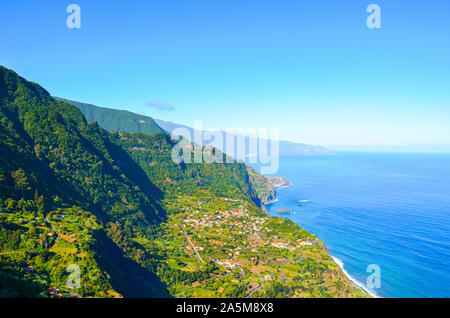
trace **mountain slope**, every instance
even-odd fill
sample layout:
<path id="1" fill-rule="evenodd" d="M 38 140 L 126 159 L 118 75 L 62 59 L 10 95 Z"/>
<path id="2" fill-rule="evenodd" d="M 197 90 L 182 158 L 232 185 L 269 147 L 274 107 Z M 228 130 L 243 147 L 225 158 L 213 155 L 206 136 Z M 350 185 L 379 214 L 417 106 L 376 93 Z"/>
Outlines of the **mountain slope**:
<path id="1" fill-rule="evenodd" d="M 89 104 L 72 101 L 61 98 L 55 98 L 68 103 L 80 109 L 88 122 L 97 121 L 100 126 L 109 131 L 113 130 L 131 132 L 137 132 L 151 135 L 155 133 L 163 131 L 152 118 L 127 111 L 100 107 Z"/>
<path id="2" fill-rule="evenodd" d="M 136 255 L 145 251 L 129 241 L 137 234 L 151 236 L 155 227 L 166 217 L 158 201 L 163 193 L 146 178 L 140 167 L 119 147 L 111 142 L 108 133 L 94 123 L 88 124 L 79 110 L 69 104 L 55 100 L 41 87 L 25 80 L 9 70 L 0 66 L 0 201 L 2 207 L 2 241 L 9 242 L 8 238 L 28 234 L 27 239 L 12 246 L 19 253 L 4 253 L 1 258 L 17 256 L 8 260 L 14 264 L 6 276 L 19 281 L 31 273 L 22 270 L 26 266 L 33 266 L 33 273 L 38 273 L 47 284 L 61 285 L 64 280 L 66 268 L 72 261 L 82 265 L 80 270 L 93 276 L 83 276 L 83 286 L 92 286 L 78 291 L 81 295 L 107 295 L 113 288 L 122 294 L 132 296 L 167 296 L 164 286 L 152 271 L 143 268 L 144 273 L 135 272 L 129 273 L 129 268 L 142 266 L 135 262 Z M 107 273 L 100 266 L 106 267 L 113 259 L 117 274 Z M 115 278 L 123 274 L 136 283 L 132 286 Z M 89 224 L 84 232 L 73 223 L 85 224 Z M 92 281 L 92 277 L 102 277 L 103 283 L 99 284 Z M 64 229 L 57 233 L 54 228 L 57 223 Z M 120 257 L 115 256 L 114 249 L 122 251 Z M 47 268 L 51 262 L 55 262 L 55 268 Z M 143 282 L 139 277 L 145 275 L 148 280 Z M 61 222 L 64 217 L 72 222 Z M 136 191 L 137 187 L 145 190 Z"/>

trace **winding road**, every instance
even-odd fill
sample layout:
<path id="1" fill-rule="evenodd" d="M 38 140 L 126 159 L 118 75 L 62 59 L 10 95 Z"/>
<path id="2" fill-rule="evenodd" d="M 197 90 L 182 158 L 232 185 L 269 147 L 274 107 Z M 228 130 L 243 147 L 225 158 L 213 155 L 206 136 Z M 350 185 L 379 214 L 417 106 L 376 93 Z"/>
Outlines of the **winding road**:
<path id="1" fill-rule="evenodd" d="M 55 238 L 51 245 L 48 246 L 48 249 L 52 248 L 55 245 L 58 238 L 58 234 L 56 230 L 53 226 L 48 219 L 48 218 L 51 213 L 52 212 L 48 213 L 44 219 L 44 221 L 53 231 L 55 235 Z"/>

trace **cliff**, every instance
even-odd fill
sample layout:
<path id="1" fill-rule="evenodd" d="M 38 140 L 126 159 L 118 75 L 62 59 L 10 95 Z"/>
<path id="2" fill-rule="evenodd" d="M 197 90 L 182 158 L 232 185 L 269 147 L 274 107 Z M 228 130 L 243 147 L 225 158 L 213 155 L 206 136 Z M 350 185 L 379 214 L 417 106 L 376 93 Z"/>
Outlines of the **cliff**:
<path id="1" fill-rule="evenodd" d="M 250 182 L 252 183 L 255 189 L 258 196 L 263 204 L 267 204 L 276 200 L 276 189 L 282 187 L 292 185 L 289 181 L 281 177 L 275 176 L 277 177 L 270 177 L 264 176 L 258 173 L 251 167 L 247 166 L 247 170 L 250 178 Z"/>

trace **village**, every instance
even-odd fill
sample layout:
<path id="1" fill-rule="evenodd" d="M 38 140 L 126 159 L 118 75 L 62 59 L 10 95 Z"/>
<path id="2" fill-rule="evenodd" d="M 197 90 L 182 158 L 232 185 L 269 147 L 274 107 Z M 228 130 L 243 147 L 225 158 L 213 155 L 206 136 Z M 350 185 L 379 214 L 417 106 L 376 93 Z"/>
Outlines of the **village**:
<path id="1" fill-rule="evenodd" d="M 182 252 L 177 261 L 178 266 L 188 271 L 199 270 L 208 264 L 215 264 L 220 270 L 210 279 L 215 280 L 222 279 L 231 283 L 247 285 L 247 296 L 256 293 L 266 282 L 275 281 L 287 282 L 295 274 L 290 271 L 296 270 L 295 262 L 310 254 L 308 250 L 319 241 L 314 236 L 301 234 L 307 233 L 282 230 L 276 232 L 276 224 L 284 224 L 284 219 L 268 217 L 266 214 L 256 213 L 247 207 L 244 201 L 234 199 L 220 198 L 220 201 L 196 201 L 182 207 L 182 212 L 173 215 L 170 222 L 179 237 L 184 237 L 184 245 L 180 246 Z M 199 289 L 202 284 L 198 283 L 193 286 L 187 287 L 189 291 Z"/>
<path id="2" fill-rule="evenodd" d="M 281 240 L 277 240 L 277 236 L 274 237 L 275 240 L 265 240 L 261 239 L 261 231 L 271 232 L 270 227 L 264 227 L 267 217 L 252 216 L 248 212 L 248 210 L 241 205 L 234 211 L 230 210 L 222 211 L 216 211 L 212 214 L 202 213 L 198 210 L 193 211 L 183 220 L 183 224 L 191 227 L 202 232 L 207 228 L 214 228 L 218 235 L 224 235 L 224 229 L 233 229 L 233 234 L 246 235 L 251 239 L 237 245 L 245 244 L 245 247 L 235 247 L 225 240 L 210 239 L 205 243 L 227 248 L 229 255 L 239 255 L 241 250 L 248 248 L 255 252 L 257 247 L 264 246 L 272 246 L 281 249 L 285 249 L 292 251 L 303 246 L 310 246 L 316 241 L 306 241 L 300 240 L 297 242 L 288 242 Z M 221 260 L 216 262 L 230 268 L 236 267 L 236 264 L 228 260 Z M 192 246 L 188 245 L 184 251 L 191 255 Z M 194 245 L 194 248 L 200 251 L 204 250 L 204 247 Z M 198 237 L 203 239 L 206 235 L 199 233 Z"/>

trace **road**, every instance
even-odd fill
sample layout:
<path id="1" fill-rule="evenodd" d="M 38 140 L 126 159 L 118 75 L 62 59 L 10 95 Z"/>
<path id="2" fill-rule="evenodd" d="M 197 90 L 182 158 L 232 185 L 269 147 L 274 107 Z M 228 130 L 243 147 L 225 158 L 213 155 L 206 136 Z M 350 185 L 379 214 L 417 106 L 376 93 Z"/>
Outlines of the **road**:
<path id="1" fill-rule="evenodd" d="M 199 254 L 197 250 L 194 245 L 193 245 L 186 232 L 184 229 L 183 225 L 181 225 L 181 228 L 188 242 L 194 251 L 196 255 L 196 256 L 201 263 L 205 263 Z"/>
<path id="2" fill-rule="evenodd" d="M 247 298 L 249 298 L 256 292 L 263 287 L 262 286 L 260 283 L 259 286 L 253 289 L 246 297 Z"/>
<path id="3" fill-rule="evenodd" d="M 48 213 L 44 219 L 44 222 L 53 230 L 55 237 L 54 241 L 48 246 L 48 249 L 52 248 L 55 245 L 58 238 L 58 234 L 56 230 L 53 226 L 49 221 L 48 218 L 51 213 L 52 212 Z"/>
<path id="4" fill-rule="evenodd" d="M 284 281 L 284 285 L 285 284 L 287 283 L 286 278 L 284 271 L 280 269 L 282 274 L 282 277 Z"/>

